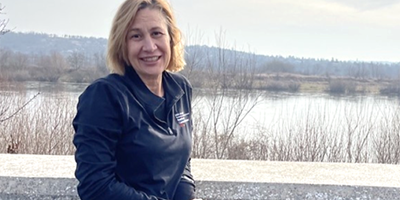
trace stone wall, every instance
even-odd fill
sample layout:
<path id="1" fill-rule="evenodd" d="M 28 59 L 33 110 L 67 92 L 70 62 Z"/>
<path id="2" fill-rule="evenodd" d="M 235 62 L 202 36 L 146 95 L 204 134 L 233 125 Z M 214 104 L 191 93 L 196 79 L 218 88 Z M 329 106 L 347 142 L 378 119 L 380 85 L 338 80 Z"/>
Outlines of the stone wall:
<path id="1" fill-rule="evenodd" d="M 205 200 L 212 199 L 322 199 L 386 199 L 391 200 L 400 199 L 400 165 L 364 164 L 322 163 L 280 162 L 226 160 L 210 160 L 192 159 L 192 171 L 197 181 L 197 196 Z M 77 182 L 73 175 L 75 164 L 72 156 L 22 155 L 0 154 L 0 200 L 51 199 L 65 200 L 70 199 L 79 199 L 76 192 Z"/>

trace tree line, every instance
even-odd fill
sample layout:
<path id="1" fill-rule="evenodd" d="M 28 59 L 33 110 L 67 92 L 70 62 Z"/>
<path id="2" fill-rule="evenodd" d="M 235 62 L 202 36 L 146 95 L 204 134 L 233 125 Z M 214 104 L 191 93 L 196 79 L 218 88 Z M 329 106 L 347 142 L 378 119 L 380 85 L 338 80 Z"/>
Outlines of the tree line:
<path id="1" fill-rule="evenodd" d="M 0 49 L 0 69 L 2 73 L 0 75 L 0 81 L 36 81 L 59 82 L 90 82 L 99 77 L 105 75 L 108 71 L 105 64 L 105 54 L 98 53 L 91 55 L 87 55 L 81 52 L 73 52 L 66 56 L 65 56 L 58 52 L 54 51 L 49 54 L 27 54 L 8 50 Z"/>

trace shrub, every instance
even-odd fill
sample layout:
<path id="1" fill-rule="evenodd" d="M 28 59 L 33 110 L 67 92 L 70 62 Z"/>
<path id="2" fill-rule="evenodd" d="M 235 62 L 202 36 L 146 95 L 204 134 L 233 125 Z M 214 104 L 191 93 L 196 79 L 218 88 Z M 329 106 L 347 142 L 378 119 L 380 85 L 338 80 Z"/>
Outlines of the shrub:
<path id="1" fill-rule="evenodd" d="M 398 82 L 393 82 L 395 83 L 392 83 L 386 86 L 379 89 L 380 94 L 385 95 L 395 95 L 400 96 L 400 86 Z"/>
<path id="2" fill-rule="evenodd" d="M 328 87 L 328 91 L 329 93 L 340 94 L 345 94 L 346 92 L 346 83 L 344 81 L 340 80 L 331 80 L 329 83 Z"/>

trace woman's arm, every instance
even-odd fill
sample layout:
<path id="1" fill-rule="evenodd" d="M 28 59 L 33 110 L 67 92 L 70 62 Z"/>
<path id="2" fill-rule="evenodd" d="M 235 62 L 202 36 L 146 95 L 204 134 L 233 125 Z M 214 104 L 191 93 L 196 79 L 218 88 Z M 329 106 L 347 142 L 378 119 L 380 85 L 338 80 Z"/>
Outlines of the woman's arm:
<path id="1" fill-rule="evenodd" d="M 174 200 L 191 200 L 195 198 L 195 182 L 191 173 L 190 158 L 189 159 L 185 167 L 184 173 L 182 174 L 181 179 L 178 185 L 177 189 L 175 193 Z"/>
<path id="2" fill-rule="evenodd" d="M 80 96 L 77 108 L 77 114 L 74 119 L 73 124 L 75 131 L 73 142 L 76 147 L 75 159 L 77 163 L 75 175 L 79 182 L 78 189 L 78 194 L 82 200 L 90 199 L 103 200 L 115 199 L 124 200 L 151 200 L 155 200 L 159 198 L 147 195 L 144 192 L 138 191 L 122 182 L 118 181 L 115 176 L 116 166 L 117 162 L 115 158 L 117 143 L 122 133 L 123 117 L 122 108 L 127 105 L 117 96 L 120 96 L 115 89 L 104 83 L 98 82 L 87 88 L 85 92 Z"/>

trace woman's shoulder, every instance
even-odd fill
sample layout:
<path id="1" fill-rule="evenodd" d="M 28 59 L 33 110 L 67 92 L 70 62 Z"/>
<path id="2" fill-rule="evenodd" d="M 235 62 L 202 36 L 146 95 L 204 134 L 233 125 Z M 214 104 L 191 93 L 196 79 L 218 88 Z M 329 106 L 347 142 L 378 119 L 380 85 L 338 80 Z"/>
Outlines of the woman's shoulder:
<path id="1" fill-rule="evenodd" d="M 122 75 L 111 73 L 113 74 L 108 74 L 108 75 L 97 79 L 90 84 L 89 86 L 107 87 L 119 87 L 124 84 L 123 76 L 120 76 Z"/>
<path id="2" fill-rule="evenodd" d="M 166 72 L 167 76 L 169 76 L 176 82 L 180 85 L 183 86 L 181 85 L 187 86 L 191 88 L 192 87 L 190 82 L 185 76 L 178 72 Z"/>
<path id="3" fill-rule="evenodd" d="M 96 84 L 115 85 L 122 82 L 123 76 L 119 75 L 120 74 L 111 73 L 106 76 L 99 78 L 92 82 L 91 85 Z"/>
<path id="4" fill-rule="evenodd" d="M 88 86 L 85 90 L 84 93 L 89 93 L 87 92 L 94 93 L 112 93 L 116 92 L 121 91 L 122 88 L 124 88 L 124 83 L 123 77 L 117 74 L 110 74 L 106 76 L 99 78 L 95 80 L 91 83 Z"/>

